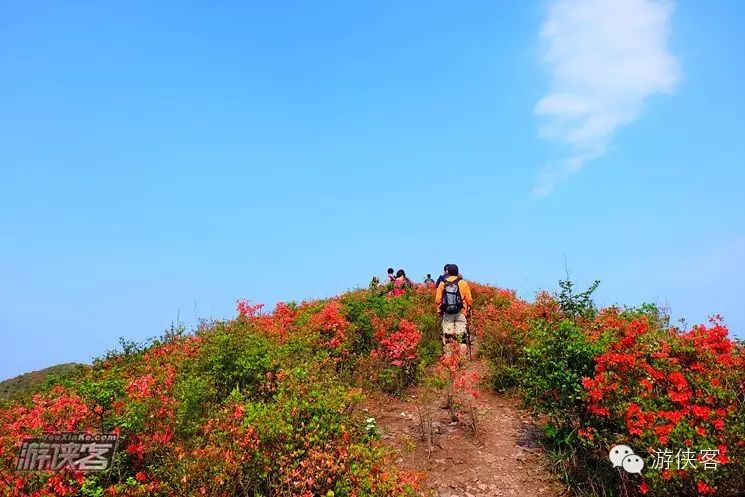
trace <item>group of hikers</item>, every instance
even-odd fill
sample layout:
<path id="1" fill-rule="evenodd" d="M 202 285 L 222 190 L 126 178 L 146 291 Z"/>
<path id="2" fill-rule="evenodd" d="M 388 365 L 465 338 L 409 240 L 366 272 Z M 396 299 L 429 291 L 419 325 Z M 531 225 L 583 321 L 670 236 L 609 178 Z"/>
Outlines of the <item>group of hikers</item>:
<path id="1" fill-rule="evenodd" d="M 394 268 L 388 268 L 387 273 L 387 279 L 386 284 L 391 286 L 390 296 L 400 296 L 406 293 L 406 290 L 414 286 L 414 284 L 406 275 L 405 271 L 401 269 L 394 273 Z M 374 276 L 370 284 L 370 288 L 373 289 L 381 286 L 380 279 L 376 276 Z"/>
<path id="2" fill-rule="evenodd" d="M 453 342 L 466 343 L 470 349 L 470 335 L 468 331 L 468 321 L 473 300 L 470 287 L 466 280 L 462 277 L 456 264 L 446 264 L 443 268 L 443 272 L 436 281 L 432 279 L 431 274 L 427 274 L 423 282 L 425 286 L 435 289 L 435 295 L 436 309 L 441 321 L 441 333 L 443 345 Z M 389 296 L 394 297 L 404 295 L 414 284 L 406 275 L 405 271 L 401 269 L 394 273 L 393 268 L 388 268 L 386 285 L 390 285 Z M 370 284 L 371 289 L 381 286 L 379 278 L 375 275 Z"/>

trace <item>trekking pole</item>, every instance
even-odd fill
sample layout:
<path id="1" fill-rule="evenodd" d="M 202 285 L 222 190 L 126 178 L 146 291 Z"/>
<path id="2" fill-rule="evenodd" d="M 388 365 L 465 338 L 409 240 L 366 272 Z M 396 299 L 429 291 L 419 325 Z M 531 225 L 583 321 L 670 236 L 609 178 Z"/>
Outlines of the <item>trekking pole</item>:
<path id="1" fill-rule="evenodd" d="M 472 340 L 470 327 L 471 321 L 471 307 L 469 307 L 466 316 L 466 332 L 467 348 L 469 360 L 472 360 Z"/>

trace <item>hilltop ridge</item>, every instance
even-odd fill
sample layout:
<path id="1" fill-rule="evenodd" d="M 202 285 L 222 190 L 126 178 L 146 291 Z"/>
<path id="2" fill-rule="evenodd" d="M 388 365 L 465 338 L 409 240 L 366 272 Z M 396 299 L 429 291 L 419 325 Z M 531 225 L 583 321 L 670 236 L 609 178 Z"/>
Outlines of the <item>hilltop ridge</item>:
<path id="1" fill-rule="evenodd" d="M 38 370 L 25 373 L 0 381 L 0 400 L 17 398 L 39 389 L 48 378 L 52 376 L 64 376 L 73 372 L 79 367 L 84 367 L 84 365 L 79 363 L 61 363 Z"/>
<path id="2" fill-rule="evenodd" d="M 720 319 L 685 331 L 670 326 L 668 317 L 654 306 L 596 309 L 590 291 L 578 292 L 564 284 L 558 294 L 539 293 L 532 303 L 519 298 L 514 291 L 473 283 L 474 307 L 469 329 L 476 338 L 476 357 L 471 361 L 460 347 L 442 348 L 432 290 L 418 285 L 393 298 L 385 287 L 353 291 L 328 299 L 299 303 L 279 303 L 272 313 L 263 313 L 261 305 L 239 300 L 236 318 L 205 323 L 191 333 L 172 331 L 146 346 L 133 344 L 98 360 L 75 375 L 58 376 L 36 394 L 5 402 L 0 409 L 0 489 L 8 495 L 197 495 L 330 496 L 481 495 L 556 495 L 568 489 L 577 494 L 638 495 L 742 495 L 745 416 L 740 398 L 745 384 L 743 345 L 731 340 Z M 112 473 L 15 473 L 15 458 L 19 441 L 42 431 L 100 430 L 119 434 L 120 442 Z M 627 474 L 610 466 L 606 452 L 616 442 L 653 455 L 655 447 L 678 444 L 698 451 L 717 449 L 711 460 L 719 469 L 662 473 L 649 463 L 640 474 Z"/>

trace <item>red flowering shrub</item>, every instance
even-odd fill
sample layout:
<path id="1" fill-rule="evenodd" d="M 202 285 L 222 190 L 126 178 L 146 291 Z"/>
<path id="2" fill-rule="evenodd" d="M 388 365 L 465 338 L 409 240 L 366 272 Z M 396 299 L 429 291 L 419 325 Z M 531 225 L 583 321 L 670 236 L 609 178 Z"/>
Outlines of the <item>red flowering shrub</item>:
<path id="1" fill-rule="evenodd" d="M 391 393 L 400 393 L 408 386 L 412 385 L 416 379 L 418 372 L 419 357 L 418 348 L 422 338 L 422 334 L 413 322 L 405 319 L 399 319 L 397 325 L 393 325 L 391 319 L 387 320 L 374 318 L 375 337 L 380 345 L 371 354 L 371 358 L 381 360 L 383 365 L 378 374 L 379 382 L 383 389 Z"/>
<path id="2" fill-rule="evenodd" d="M 472 434 L 476 433 L 479 410 L 483 407 L 479 399 L 481 395 L 478 386 L 481 377 L 477 372 L 465 369 L 467 358 L 465 346 L 452 342 L 447 344 L 445 350 L 438 363 L 437 374 L 444 380 L 447 404 L 453 418 L 459 421 L 461 425 L 468 428 Z"/>
<path id="3" fill-rule="evenodd" d="M 263 304 L 250 304 L 249 300 L 243 299 L 237 301 L 237 309 L 239 321 L 247 322 L 253 324 L 256 330 L 271 336 L 276 339 L 281 341 L 285 341 L 291 333 L 296 318 L 298 314 L 298 307 L 294 305 L 289 305 L 284 302 L 277 303 L 273 312 L 269 314 L 262 313 Z"/>
<path id="4" fill-rule="evenodd" d="M 128 496 L 237 495 L 326 495 L 330 490 L 339 495 L 410 495 L 415 480 L 391 466 L 386 450 L 378 446 L 357 425 L 352 412 L 361 392 L 345 387 L 338 373 L 339 358 L 346 356 L 351 326 L 338 300 L 290 305 L 278 304 L 273 313 L 261 313 L 262 306 L 239 300 L 237 320 L 202 325 L 194 335 L 172 333 L 146 347 L 127 342 L 123 353 L 113 353 L 96 363 L 84 376 L 27 400 L 0 407 L 0 495 L 124 495 Z M 14 473 L 15 462 L 22 439 L 45 430 L 115 431 L 121 437 L 112 475 L 69 473 Z M 391 341 L 385 349 L 391 361 L 413 361 L 411 345 L 398 348 Z M 408 296 L 392 306 L 404 311 L 412 304 Z M 405 325 L 399 331 L 408 337 L 412 330 Z"/>
<path id="5" fill-rule="evenodd" d="M 742 473 L 744 451 L 742 413 L 739 408 L 745 376 L 742 350 L 727 336 L 727 330 L 719 319 L 713 319 L 708 327 L 700 325 L 683 334 L 671 329 L 651 329 L 647 318 L 616 322 L 619 329 L 616 342 L 612 343 L 607 351 L 596 358 L 595 375 L 582 380 L 587 393 L 588 411 L 596 417 L 588 419 L 585 432 L 596 433 L 605 445 L 622 442 L 651 455 L 650 462 L 666 448 L 676 455 L 680 449 L 691 458 L 693 453 L 697 457 L 683 467 L 645 468 L 645 480 L 654 495 L 678 495 L 702 493 L 719 488 L 724 493 L 730 491 L 733 474 Z M 717 466 L 716 470 L 704 468 L 700 460 L 701 454 L 709 450 L 717 452 L 710 460 Z M 597 437 L 592 443 L 602 443 Z"/>
<path id="6" fill-rule="evenodd" d="M 440 336 L 436 318 L 432 312 L 435 292 L 422 286 L 415 286 L 406 295 L 391 299 L 377 290 L 351 292 L 341 297 L 342 311 L 349 322 L 348 337 L 345 346 L 349 353 L 341 364 L 343 372 L 348 373 L 365 387 L 378 388 L 390 393 L 400 394 L 407 388 L 415 384 L 424 368 L 435 361 L 440 352 Z"/>
<path id="7" fill-rule="evenodd" d="M 745 396 L 745 366 L 743 348 L 730 339 L 718 316 L 707 326 L 696 326 L 685 333 L 669 326 L 667 317 L 651 304 L 624 311 L 616 307 L 596 310 L 585 291 L 576 302 L 570 293 L 563 290 L 561 302 L 543 292 L 532 304 L 519 300 L 514 293 L 476 287 L 477 302 L 473 322 L 481 342 L 481 351 L 489 361 L 492 386 L 498 390 L 515 387 L 529 406 L 540 414 L 548 445 L 567 474 L 566 478 L 579 486 L 585 483 L 591 488 L 621 489 L 621 493 L 669 496 L 715 493 L 723 495 L 745 495 L 745 441 L 745 412 L 742 401 Z M 621 475 L 608 464 L 608 448 L 623 442 L 645 456 L 646 465 L 640 478 Z M 654 468 L 655 457 L 664 449 L 697 455 L 696 468 Z M 703 468 L 702 454 L 711 452 L 708 470 Z M 562 308 L 577 311 L 566 315 Z"/>
<path id="8" fill-rule="evenodd" d="M 417 349 L 422 336 L 421 332 L 419 332 L 413 322 L 403 319 L 398 323 L 398 329 L 390 334 L 381 333 L 376 335 L 380 343 L 380 347 L 373 352 L 374 356 L 382 358 L 387 362 L 395 366 L 401 367 L 405 369 L 410 369 L 414 366 L 418 356 Z"/>
<path id="9" fill-rule="evenodd" d="M 259 315 L 264 305 L 259 303 L 251 305 L 249 299 L 241 299 L 237 301 L 237 310 L 240 318 L 251 318 L 255 317 Z"/>
<path id="10" fill-rule="evenodd" d="M 75 393 L 60 387 L 54 387 L 50 391 L 35 395 L 29 405 L 16 405 L 0 410 L 0 427 L 0 489 L 7 495 L 28 495 L 36 497 L 51 495 L 75 495 L 83 479 L 82 473 L 66 470 L 60 473 L 15 473 L 15 463 L 23 438 L 37 436 L 44 432 L 55 431 L 96 431 L 96 416 L 82 398 Z"/>
<path id="11" fill-rule="evenodd" d="M 341 313 L 342 307 L 338 301 L 332 300 L 327 303 L 320 311 L 312 316 L 309 323 L 311 329 L 316 330 L 321 334 L 324 346 L 331 350 L 335 350 L 342 353 L 341 346 L 345 341 L 349 327 L 349 323 L 345 316 Z"/>

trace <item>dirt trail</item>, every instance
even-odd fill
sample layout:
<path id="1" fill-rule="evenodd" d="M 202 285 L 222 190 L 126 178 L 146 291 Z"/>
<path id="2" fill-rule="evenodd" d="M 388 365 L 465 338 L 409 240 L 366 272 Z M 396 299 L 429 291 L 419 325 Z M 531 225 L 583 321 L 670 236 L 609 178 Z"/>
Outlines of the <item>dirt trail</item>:
<path id="1" fill-rule="evenodd" d="M 425 494 L 438 497 L 492 497 L 497 496 L 554 497 L 566 494 L 563 487 L 552 478 L 536 440 L 536 430 L 527 413 L 520 409 L 518 400 L 510 397 L 496 395 L 481 387 L 484 411 L 478 422 L 476 438 L 466 428 L 451 422 L 449 410 L 439 408 L 445 399 L 433 399 L 434 425 L 441 432 L 436 436 L 438 444 L 429 457 L 420 426 L 419 408 L 420 400 L 417 392 L 403 399 L 382 396 L 368 398 L 364 407 L 375 419 L 384 441 L 399 453 L 397 462 L 401 467 L 426 473 Z M 481 371 L 484 365 L 475 360 L 467 368 Z"/>

